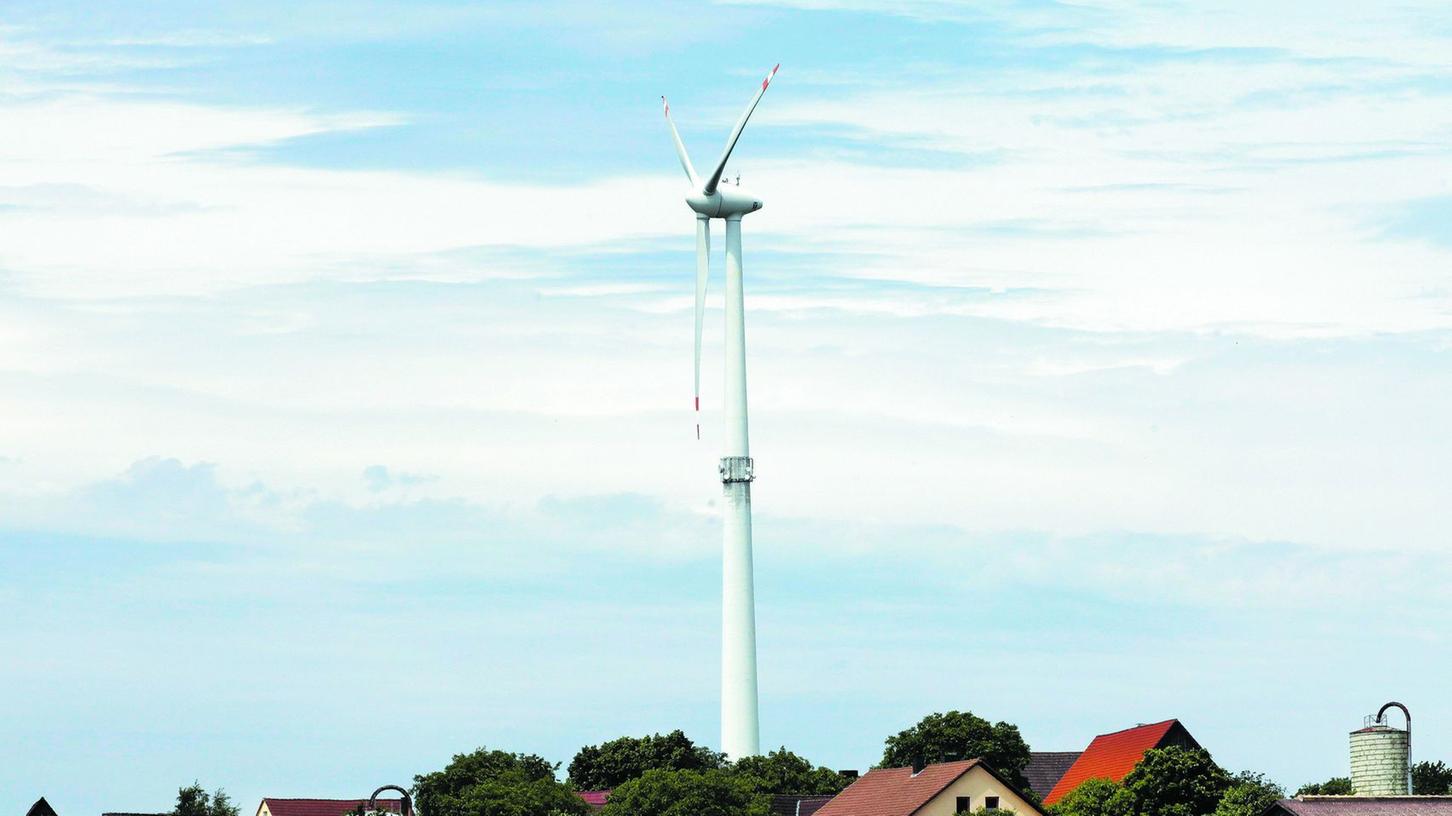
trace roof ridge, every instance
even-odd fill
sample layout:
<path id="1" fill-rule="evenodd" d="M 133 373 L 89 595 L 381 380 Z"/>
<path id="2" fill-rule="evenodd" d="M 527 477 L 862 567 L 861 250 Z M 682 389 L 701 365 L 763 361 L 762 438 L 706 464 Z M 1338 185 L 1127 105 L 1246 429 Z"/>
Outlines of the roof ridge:
<path id="1" fill-rule="evenodd" d="M 1107 733 L 1096 735 L 1095 739 L 1102 737 L 1112 736 L 1132 731 L 1178 722 L 1177 718 L 1171 718 L 1166 720 L 1150 723 L 1143 723 L 1130 727 Z"/>
<path id="2" fill-rule="evenodd" d="M 1152 723 L 1142 723 L 1135 726 L 1095 736 L 1086 748 L 1064 773 L 1044 798 L 1045 804 L 1055 804 L 1081 783 L 1092 778 L 1106 778 L 1120 782 L 1130 773 L 1146 752 L 1164 742 L 1170 735 L 1180 733 L 1188 736 L 1188 731 L 1176 717 Z M 1190 736 L 1190 743 L 1198 745 Z"/>

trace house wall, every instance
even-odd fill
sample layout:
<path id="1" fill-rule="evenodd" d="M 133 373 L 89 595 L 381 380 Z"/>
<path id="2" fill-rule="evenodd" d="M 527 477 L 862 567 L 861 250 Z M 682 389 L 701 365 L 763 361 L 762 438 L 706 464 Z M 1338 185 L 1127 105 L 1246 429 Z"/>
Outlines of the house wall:
<path id="1" fill-rule="evenodd" d="M 1020 816 L 1035 816 L 1036 810 L 1021 797 L 981 767 L 973 767 L 916 812 L 913 816 L 953 816 L 956 812 L 956 798 L 960 796 L 970 796 L 970 809 L 975 810 L 984 807 L 986 796 L 999 796 L 999 809 L 1015 811 Z"/>

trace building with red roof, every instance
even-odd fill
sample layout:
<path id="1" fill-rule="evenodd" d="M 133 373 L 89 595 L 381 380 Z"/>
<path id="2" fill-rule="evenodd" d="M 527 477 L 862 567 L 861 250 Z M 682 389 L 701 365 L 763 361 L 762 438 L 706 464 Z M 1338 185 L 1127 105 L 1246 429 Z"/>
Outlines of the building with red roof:
<path id="1" fill-rule="evenodd" d="M 1278 801 L 1265 811 L 1263 816 L 1452 816 L 1452 795 L 1398 795 L 1394 796 L 1302 796 Z"/>
<path id="2" fill-rule="evenodd" d="M 576 794 L 589 805 L 593 811 L 600 811 L 605 805 L 611 792 L 610 789 L 595 791 L 577 791 Z"/>
<path id="3" fill-rule="evenodd" d="M 255 816 L 345 816 L 367 806 L 368 799 L 269 798 L 262 798 Z M 374 803 L 378 812 L 402 814 L 402 799 L 379 799 Z"/>
<path id="4" fill-rule="evenodd" d="M 1201 747 L 1178 720 L 1172 719 L 1097 736 L 1061 777 L 1043 801 L 1045 805 L 1053 805 L 1085 781 L 1095 778 L 1108 779 L 1115 782 L 1122 782 L 1148 750 L 1173 746 L 1196 749 Z"/>
<path id="5" fill-rule="evenodd" d="M 775 794 L 771 798 L 769 813 L 773 816 L 812 816 L 835 797 L 832 795 L 809 795 Z"/>
<path id="6" fill-rule="evenodd" d="M 1023 773 L 1028 783 L 1029 789 L 1041 800 L 1049 794 L 1053 788 L 1082 753 L 1082 751 L 1054 752 L 1031 751 L 1028 765 L 1024 769 Z"/>
<path id="7" fill-rule="evenodd" d="M 815 811 L 814 816 L 953 816 L 957 813 L 981 808 L 1013 810 L 1019 816 L 1044 816 L 1043 811 L 1005 779 L 980 759 L 928 765 L 916 771 L 912 767 L 872 769 Z"/>

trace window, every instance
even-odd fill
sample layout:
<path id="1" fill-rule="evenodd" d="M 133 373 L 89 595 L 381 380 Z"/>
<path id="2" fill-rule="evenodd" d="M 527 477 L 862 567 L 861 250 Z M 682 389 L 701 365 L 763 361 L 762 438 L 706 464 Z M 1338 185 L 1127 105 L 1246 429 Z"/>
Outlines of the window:
<path id="1" fill-rule="evenodd" d="M 970 797 L 966 796 L 956 796 L 955 812 L 960 814 L 964 813 L 968 813 L 971 811 L 970 802 Z"/>
<path id="2" fill-rule="evenodd" d="M 999 797 L 995 796 L 985 796 L 985 809 L 994 810 L 999 809 Z"/>

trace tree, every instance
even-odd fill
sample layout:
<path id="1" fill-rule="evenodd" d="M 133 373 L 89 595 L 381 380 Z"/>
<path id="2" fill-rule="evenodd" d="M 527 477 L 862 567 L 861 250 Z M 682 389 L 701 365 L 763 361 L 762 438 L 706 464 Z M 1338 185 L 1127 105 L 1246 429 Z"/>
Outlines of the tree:
<path id="1" fill-rule="evenodd" d="M 768 816 L 770 797 L 755 791 L 750 780 L 720 769 L 694 770 L 651 769 L 636 779 L 625 781 L 613 790 L 600 816 Z"/>
<path id="2" fill-rule="evenodd" d="M 1134 812 L 1134 798 L 1121 784 L 1105 778 L 1091 778 L 1078 785 L 1049 809 L 1054 816 L 1131 816 Z"/>
<path id="3" fill-rule="evenodd" d="M 1261 816 L 1273 803 L 1286 797 L 1284 789 L 1268 779 L 1262 774 L 1244 771 L 1232 778 L 1232 784 L 1223 795 L 1214 812 L 1214 816 Z"/>
<path id="4" fill-rule="evenodd" d="M 1029 749 L 1016 726 L 1005 722 L 992 723 L 971 713 L 953 710 L 945 713 L 934 713 L 925 717 L 914 726 L 886 739 L 884 754 L 879 767 L 902 767 L 916 764 L 980 758 L 1020 789 L 1027 789 L 1027 781 L 1022 774 L 1029 761 Z"/>
<path id="5" fill-rule="evenodd" d="M 1215 811 L 1221 799 L 1232 783 L 1230 775 L 1202 749 L 1188 749 L 1177 746 L 1148 750 L 1140 761 L 1124 780 L 1124 786 L 1134 799 L 1135 812 L 1144 816 L 1208 816 Z"/>
<path id="6" fill-rule="evenodd" d="M 177 803 L 172 812 L 172 816 L 238 816 L 239 810 L 231 801 L 226 791 L 220 788 L 209 795 L 199 783 L 194 781 L 193 785 L 178 789 Z"/>
<path id="7" fill-rule="evenodd" d="M 1412 781 L 1412 794 L 1417 795 L 1443 795 L 1452 794 L 1452 768 L 1440 761 L 1422 761 L 1414 764 L 1411 771 Z"/>
<path id="8" fill-rule="evenodd" d="M 414 800 L 419 812 L 434 816 L 585 816 L 590 809 L 569 786 L 556 780 L 555 771 L 559 767 L 538 756 L 480 748 L 470 754 L 457 754 L 443 770 L 415 777 Z"/>
<path id="9" fill-rule="evenodd" d="M 580 749 L 570 763 L 568 770 L 570 782 L 579 790 L 599 790 L 612 789 L 651 770 L 703 770 L 723 768 L 726 764 L 725 755 L 695 744 L 678 728 L 665 735 L 657 734 L 641 737 L 623 737 L 594 746 L 586 746 Z"/>
<path id="10" fill-rule="evenodd" d="M 806 759 L 788 750 L 784 746 L 765 755 L 745 757 L 735 763 L 730 768 L 732 774 L 749 782 L 757 793 L 817 795 L 835 794 L 845 788 L 849 781 L 832 769 L 822 766 L 815 767 Z"/>
<path id="11" fill-rule="evenodd" d="M 1349 777 L 1334 777 L 1323 783 L 1308 783 L 1301 786 L 1294 795 L 1298 797 L 1304 795 L 1353 795 L 1353 789 Z"/>

